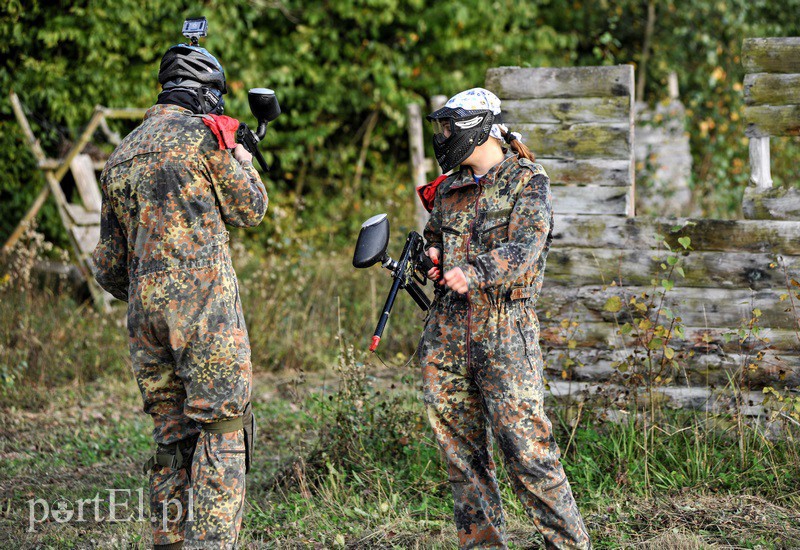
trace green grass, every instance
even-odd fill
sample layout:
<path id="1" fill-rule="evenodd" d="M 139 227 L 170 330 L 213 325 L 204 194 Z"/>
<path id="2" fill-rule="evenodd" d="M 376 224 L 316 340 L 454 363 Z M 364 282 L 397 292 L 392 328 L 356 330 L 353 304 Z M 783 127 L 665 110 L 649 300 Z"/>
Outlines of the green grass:
<path id="1" fill-rule="evenodd" d="M 347 372 L 318 373 L 295 385 L 275 375 L 259 375 L 253 389 L 261 427 L 256 454 L 256 468 L 248 478 L 248 497 L 242 540 L 250 547 L 277 548 L 454 548 L 455 533 L 451 520 L 452 505 L 446 472 L 426 423 L 408 420 L 423 418 L 414 370 L 393 372 L 371 366 L 362 368 L 356 391 L 342 392 L 339 380 L 353 380 Z M 696 539 L 700 548 L 713 544 L 750 548 L 788 548 L 800 535 L 798 471 L 790 441 L 753 438 L 752 457 L 743 471 L 738 463 L 738 447 L 714 429 L 671 431 L 668 424 L 683 425 L 688 421 L 683 413 L 669 413 L 662 420 L 662 428 L 653 439 L 650 465 L 653 482 L 648 492 L 645 484 L 642 430 L 633 423 L 587 423 L 578 428 L 564 463 L 597 548 L 616 548 L 649 542 L 657 549 Z M 133 381 L 111 378 L 73 389 L 51 391 L 49 409 L 39 412 L 5 409 L 8 427 L 0 439 L 2 503 L 0 547 L 21 541 L 23 547 L 77 548 L 88 539 L 128 541 L 134 547 L 149 536 L 143 523 L 41 524 L 35 533 L 26 533 L 29 498 L 76 500 L 106 494 L 109 488 L 137 490 L 147 482 L 139 467 L 151 451 L 150 422 L 140 411 L 138 391 Z M 536 548 L 540 540 L 513 496 L 502 468 L 500 473 L 512 547 Z M 375 425 L 387 424 L 389 437 L 379 438 L 366 420 L 371 418 Z M 555 421 L 557 437 L 563 448 L 570 435 Z M 559 406 L 551 402 L 550 416 L 557 419 Z"/>
<path id="2" fill-rule="evenodd" d="M 316 257 L 307 273 L 292 260 L 243 258 L 241 273 L 256 370 L 253 399 L 260 425 L 254 468 L 249 477 L 243 540 L 247 548 L 454 548 L 456 539 L 447 473 L 425 418 L 419 390 L 420 378 L 417 366 L 403 367 L 416 341 L 419 314 L 406 299 L 388 326 L 383 356 L 390 366 L 352 348 L 365 348 L 389 277 L 379 271 L 355 272 L 342 257 Z M 0 440 L 0 548 L 84 548 L 93 544 L 102 548 L 149 548 L 150 534 L 146 522 L 44 523 L 27 532 L 30 499 L 77 501 L 115 489 L 139 490 L 147 483 L 140 466 L 152 451 L 150 419 L 141 412 L 141 400 L 129 367 L 121 308 L 104 317 L 58 292 L 3 293 L 0 297 L 0 406 L 4 419 Z M 757 423 L 738 423 L 734 417 L 667 409 L 648 410 L 649 428 L 635 412 L 594 408 L 588 402 L 578 417 L 572 405 L 551 400 L 548 407 L 570 481 L 597 548 L 706 548 L 712 546 L 746 548 L 790 548 L 800 542 L 800 464 L 797 442 L 800 432 L 791 423 L 774 432 Z M 538 548 L 542 542 L 514 495 L 499 461 L 511 548 Z M 107 516 L 107 497 L 101 511 Z"/>

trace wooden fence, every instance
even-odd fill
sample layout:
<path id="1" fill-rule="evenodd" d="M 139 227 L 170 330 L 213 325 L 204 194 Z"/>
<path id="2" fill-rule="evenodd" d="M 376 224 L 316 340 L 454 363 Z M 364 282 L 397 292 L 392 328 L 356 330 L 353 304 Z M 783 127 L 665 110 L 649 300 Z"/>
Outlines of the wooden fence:
<path id="1" fill-rule="evenodd" d="M 633 66 L 621 65 L 616 67 L 540 68 L 500 68 L 488 70 L 485 86 L 501 98 L 504 116 L 514 131 L 520 132 L 547 170 L 551 180 L 555 211 L 559 214 L 584 214 L 634 216 L 633 92 L 634 88 Z"/>
<path id="2" fill-rule="evenodd" d="M 642 374 L 618 368 L 637 350 L 643 357 L 648 350 L 633 337 L 638 332 L 653 344 L 649 374 L 660 373 L 664 384 L 659 393 L 679 406 L 719 407 L 715 395 L 732 381 L 751 390 L 747 402 L 757 413 L 763 386 L 790 387 L 800 386 L 800 308 L 791 279 L 800 280 L 800 221 L 641 218 L 633 217 L 633 146 L 632 113 L 633 70 L 631 66 L 555 69 L 501 67 L 487 71 L 486 87 L 500 96 L 509 126 L 521 132 L 551 177 L 556 226 L 541 299 L 536 307 L 542 326 L 542 344 L 547 356 L 547 377 L 555 394 L 622 386 L 625 379 Z M 684 333 L 654 340 L 653 328 L 659 324 L 666 328 L 683 325 Z M 639 311 L 631 299 L 652 305 L 648 312 Z M 650 328 L 640 323 L 646 316 L 654 323 Z M 800 109 L 793 114 L 800 123 Z"/>

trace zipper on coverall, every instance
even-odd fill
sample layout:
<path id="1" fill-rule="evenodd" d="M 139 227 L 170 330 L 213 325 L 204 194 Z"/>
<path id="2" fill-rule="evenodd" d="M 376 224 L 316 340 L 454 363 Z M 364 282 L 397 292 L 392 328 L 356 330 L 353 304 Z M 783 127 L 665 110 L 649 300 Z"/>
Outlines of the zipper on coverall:
<path id="1" fill-rule="evenodd" d="M 467 372 L 474 376 L 472 371 L 471 354 L 471 326 L 472 304 L 470 297 L 470 291 L 468 288 L 467 295 L 468 308 L 467 317 L 466 344 L 467 348 Z M 478 187 L 478 194 L 475 203 L 475 215 L 471 221 L 468 230 L 466 248 L 466 257 L 468 264 L 470 259 L 470 247 L 473 228 L 479 212 L 479 202 L 482 195 L 483 186 L 479 183 L 476 183 Z"/>

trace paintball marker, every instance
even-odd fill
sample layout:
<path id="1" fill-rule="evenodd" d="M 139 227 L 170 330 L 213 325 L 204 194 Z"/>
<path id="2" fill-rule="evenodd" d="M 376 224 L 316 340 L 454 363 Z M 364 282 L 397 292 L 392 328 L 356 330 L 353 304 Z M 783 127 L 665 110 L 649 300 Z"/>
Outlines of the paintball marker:
<path id="1" fill-rule="evenodd" d="M 240 123 L 236 133 L 236 141 L 242 145 L 250 154 L 254 156 L 264 171 L 271 171 L 257 145 L 265 136 L 268 123 L 276 119 L 281 113 L 280 106 L 273 90 L 265 88 L 253 88 L 248 91 L 248 100 L 251 112 L 256 117 L 258 124 L 257 129 L 254 133 L 245 122 Z M 199 39 L 207 36 L 208 28 L 208 23 L 205 17 L 186 18 L 181 33 L 190 40 L 191 46 L 195 48 L 199 48 Z"/>
<path id="2" fill-rule="evenodd" d="M 258 142 L 264 138 L 268 123 L 274 120 L 280 115 L 281 111 L 278 101 L 273 90 L 265 88 L 253 88 L 248 91 L 248 99 L 251 111 L 258 121 L 257 131 L 253 132 L 246 123 L 241 122 L 236 133 L 236 140 L 250 153 L 256 158 L 263 170 L 271 171 L 258 147 Z"/>
<path id="3" fill-rule="evenodd" d="M 389 237 L 389 222 L 386 214 L 380 214 L 370 218 L 362 224 L 354 252 L 353 265 L 357 268 L 367 268 L 379 262 L 392 273 L 394 280 L 372 339 L 369 350 L 374 352 L 378 346 L 399 290 L 404 288 L 424 312 L 430 309 L 430 301 L 418 283 L 424 286 L 426 282 L 425 275 L 436 264 L 424 253 L 422 236 L 414 230 L 409 233 L 404 247 L 399 259 L 395 261 L 387 253 Z"/>

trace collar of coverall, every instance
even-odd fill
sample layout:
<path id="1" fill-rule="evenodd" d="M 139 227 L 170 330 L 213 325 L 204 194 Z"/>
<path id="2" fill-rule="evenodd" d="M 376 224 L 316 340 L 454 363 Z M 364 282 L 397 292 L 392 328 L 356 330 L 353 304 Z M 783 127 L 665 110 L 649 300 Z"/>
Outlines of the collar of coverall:
<path id="1" fill-rule="evenodd" d="M 505 156 L 504 160 L 492 167 L 481 179 L 481 185 L 492 185 L 500 174 L 510 167 L 514 163 L 509 161 L 517 159 L 517 154 L 508 152 Z M 455 190 L 470 186 L 478 185 L 473 177 L 474 173 L 471 167 L 463 167 L 456 175 L 456 180 L 443 192 L 448 193 Z"/>
<path id="2" fill-rule="evenodd" d="M 145 120 L 152 117 L 156 116 L 160 116 L 165 114 L 169 112 L 175 112 L 193 115 L 192 111 L 186 108 L 177 105 L 167 104 L 157 104 L 150 107 L 146 112 L 144 116 Z"/>

